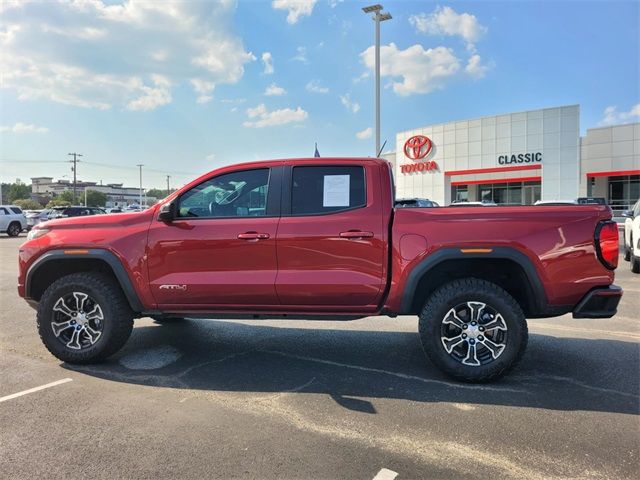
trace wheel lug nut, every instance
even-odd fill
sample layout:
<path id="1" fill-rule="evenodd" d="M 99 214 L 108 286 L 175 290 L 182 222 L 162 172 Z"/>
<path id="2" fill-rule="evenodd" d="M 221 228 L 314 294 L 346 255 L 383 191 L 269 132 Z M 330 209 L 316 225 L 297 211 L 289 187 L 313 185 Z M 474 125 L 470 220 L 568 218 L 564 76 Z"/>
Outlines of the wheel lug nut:
<path id="1" fill-rule="evenodd" d="M 472 324 L 470 325 L 475 326 L 476 324 L 476 322 L 474 321 L 470 323 Z"/>
<path id="2" fill-rule="evenodd" d="M 479 329 L 482 333 L 484 331 L 484 327 L 480 326 Z"/>
<path id="3" fill-rule="evenodd" d="M 468 325 L 467 324 L 463 324 L 463 328 L 465 331 L 468 327 Z"/>
<path id="4" fill-rule="evenodd" d="M 472 346 L 475 342 L 475 340 L 474 339 L 470 339 L 469 341 L 471 345 L 472 343 Z"/>
<path id="5" fill-rule="evenodd" d="M 478 340 L 482 341 L 483 340 L 483 336 L 481 335 L 479 335 L 478 338 Z"/>
<path id="6" fill-rule="evenodd" d="M 467 338 L 467 335 L 463 333 L 462 336 L 463 339 Z"/>

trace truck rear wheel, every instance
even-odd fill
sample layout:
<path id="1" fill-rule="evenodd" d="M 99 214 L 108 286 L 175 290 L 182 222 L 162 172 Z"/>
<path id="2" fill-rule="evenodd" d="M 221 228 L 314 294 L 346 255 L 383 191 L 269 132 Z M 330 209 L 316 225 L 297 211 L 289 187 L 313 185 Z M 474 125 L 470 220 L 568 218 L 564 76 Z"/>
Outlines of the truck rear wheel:
<path id="1" fill-rule="evenodd" d="M 486 382 L 499 378 L 516 365 L 525 351 L 528 339 L 528 332 L 525 317 L 519 305 L 505 290 L 490 282 L 474 278 L 468 278 L 450 282 L 436 290 L 428 299 L 420 315 L 419 324 L 420 337 L 424 351 L 431 361 L 443 371 L 454 378 L 469 382 Z"/>
<path id="2" fill-rule="evenodd" d="M 105 359 L 120 349 L 130 336 L 133 326 L 133 313 L 119 286 L 108 276 L 97 273 L 82 272 L 64 276 L 54 282 L 47 288 L 39 302 L 37 314 L 37 325 L 41 339 L 46 347 L 54 356 L 63 361 L 74 364 L 94 363 Z"/>
<path id="3" fill-rule="evenodd" d="M 12 222 L 7 229 L 7 235 L 11 237 L 15 237 L 19 235 L 22 230 L 22 225 L 18 222 Z"/>

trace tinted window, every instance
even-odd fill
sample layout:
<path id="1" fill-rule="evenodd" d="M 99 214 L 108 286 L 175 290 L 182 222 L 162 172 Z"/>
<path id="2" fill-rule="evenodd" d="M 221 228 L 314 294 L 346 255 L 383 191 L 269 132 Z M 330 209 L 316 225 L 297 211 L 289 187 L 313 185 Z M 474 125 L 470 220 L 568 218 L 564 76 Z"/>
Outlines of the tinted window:
<path id="1" fill-rule="evenodd" d="M 232 217 L 265 216 L 267 199 L 269 175 L 269 169 L 257 169 L 230 173 L 213 178 L 195 187 L 180 197 L 178 205 L 178 217 Z"/>
<path id="2" fill-rule="evenodd" d="M 1 208 L 0 209 L 0 215 L 9 215 L 9 214 L 8 210 L 3 207 Z"/>
<path id="3" fill-rule="evenodd" d="M 293 215 L 324 214 L 359 207 L 366 205 L 366 195 L 364 169 L 360 166 L 307 166 L 303 167 L 294 167 L 292 177 L 292 190 L 291 207 Z"/>
<path id="4" fill-rule="evenodd" d="M 17 207 L 10 207 L 10 208 L 13 212 L 13 213 L 17 214 L 21 214 L 23 213 L 21 209 Z"/>

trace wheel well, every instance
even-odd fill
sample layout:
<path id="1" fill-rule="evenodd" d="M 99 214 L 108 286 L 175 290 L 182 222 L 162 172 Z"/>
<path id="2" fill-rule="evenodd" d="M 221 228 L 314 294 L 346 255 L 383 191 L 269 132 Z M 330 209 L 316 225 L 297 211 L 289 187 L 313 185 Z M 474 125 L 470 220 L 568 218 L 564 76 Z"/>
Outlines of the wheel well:
<path id="1" fill-rule="evenodd" d="M 459 279 L 472 277 L 486 280 L 499 286 L 508 292 L 516 301 L 526 315 L 533 313 L 535 309 L 535 295 L 524 269 L 514 260 L 500 258 L 496 259 L 451 259 L 442 261 L 429 270 L 420 278 L 412 300 L 410 313 L 416 314 L 420 312 L 428 297 L 438 288 L 448 282 Z"/>
<path id="2" fill-rule="evenodd" d="M 111 278 L 115 284 L 121 287 L 111 267 L 104 261 L 99 259 L 77 258 L 72 261 L 63 259 L 57 259 L 49 260 L 37 269 L 33 274 L 29 290 L 29 297 L 34 300 L 39 301 L 43 293 L 52 283 L 60 278 L 69 274 L 81 272 L 99 272 Z"/>

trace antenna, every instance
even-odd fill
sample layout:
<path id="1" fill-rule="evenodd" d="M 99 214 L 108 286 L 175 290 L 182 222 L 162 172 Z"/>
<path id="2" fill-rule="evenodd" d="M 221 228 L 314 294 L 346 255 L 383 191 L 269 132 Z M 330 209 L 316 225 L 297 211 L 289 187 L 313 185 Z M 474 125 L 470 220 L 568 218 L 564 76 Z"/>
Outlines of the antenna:
<path id="1" fill-rule="evenodd" d="M 386 146 L 387 141 L 385 138 L 385 140 L 377 155 L 377 158 L 379 158 L 385 146 Z"/>

